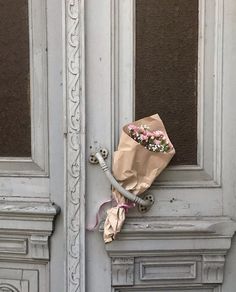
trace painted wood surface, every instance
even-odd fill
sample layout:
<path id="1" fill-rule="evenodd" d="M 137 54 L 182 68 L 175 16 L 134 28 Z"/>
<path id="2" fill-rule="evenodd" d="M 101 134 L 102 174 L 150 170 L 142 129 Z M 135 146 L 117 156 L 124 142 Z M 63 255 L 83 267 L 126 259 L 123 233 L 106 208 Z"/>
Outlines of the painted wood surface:
<path id="1" fill-rule="evenodd" d="M 0 225 L 0 288 L 10 291 L 34 292 L 49 291 L 83 292 L 104 291 L 136 292 L 153 291 L 234 292 L 236 247 L 234 238 L 228 257 L 235 225 L 228 217 L 235 219 L 235 164 L 234 152 L 236 147 L 235 131 L 234 94 L 235 90 L 234 73 L 236 67 L 235 48 L 235 2 L 231 0 L 200 1 L 201 8 L 205 13 L 201 20 L 200 76 L 199 133 L 199 167 L 173 167 L 149 190 L 156 197 L 156 205 L 143 217 L 136 210 L 132 210 L 123 233 L 115 244 L 104 247 L 101 233 L 95 232 L 85 232 L 86 225 L 94 222 L 95 211 L 102 201 L 110 198 L 111 188 L 99 167 L 89 165 L 86 160 L 91 150 L 100 145 L 110 149 L 109 164 L 111 164 L 111 155 L 118 142 L 120 127 L 133 119 L 134 77 L 134 0 L 128 0 L 75 0 L 67 0 L 60 4 L 55 0 L 47 2 L 48 76 L 48 102 L 49 170 L 50 177 L 42 177 L 28 173 L 23 176 L 19 173 L 10 172 L 0 178 L 1 192 Z M 61 214 L 53 225 L 53 218 L 56 212 L 50 201 L 55 201 L 61 208 Z M 54 225 L 55 231 L 48 246 L 48 238 L 51 234 Z M 51 254 L 50 270 L 48 263 Z"/>

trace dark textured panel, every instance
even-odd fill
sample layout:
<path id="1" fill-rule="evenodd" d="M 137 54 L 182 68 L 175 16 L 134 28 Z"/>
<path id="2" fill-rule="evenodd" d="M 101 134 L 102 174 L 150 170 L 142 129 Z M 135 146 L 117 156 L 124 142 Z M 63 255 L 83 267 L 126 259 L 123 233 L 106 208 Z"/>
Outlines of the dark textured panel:
<path id="1" fill-rule="evenodd" d="M 23 156 L 27 157 L 31 156 L 30 110 L 29 83 L 29 53 L 28 20 L 28 7 L 27 0 L 0 0 L 0 86 L 0 156 L 11 156 L 16 157 Z"/>
<path id="2" fill-rule="evenodd" d="M 197 163 L 197 75 L 198 27 L 198 0 L 136 0 L 136 111 L 136 119 L 156 113 L 159 113 L 164 122 L 170 137 L 176 149 L 176 154 L 172 161 L 172 164 L 186 164 L 191 165 Z"/>

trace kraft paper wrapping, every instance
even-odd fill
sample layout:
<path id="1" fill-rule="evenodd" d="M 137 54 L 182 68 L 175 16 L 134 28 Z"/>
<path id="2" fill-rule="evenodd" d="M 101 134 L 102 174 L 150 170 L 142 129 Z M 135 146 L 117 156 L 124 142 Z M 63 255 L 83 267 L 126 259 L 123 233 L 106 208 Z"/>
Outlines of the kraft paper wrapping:
<path id="1" fill-rule="evenodd" d="M 128 133 L 128 125 L 123 127 L 118 148 L 113 157 L 113 174 L 117 181 L 127 190 L 136 195 L 140 195 L 149 188 L 157 176 L 163 171 L 170 161 L 175 153 L 174 148 L 165 153 L 161 152 L 153 152 L 148 150 L 143 146 L 131 138 Z M 105 243 L 108 243 L 115 239 L 116 235 L 120 232 L 123 224 L 125 220 L 126 210 L 123 206 L 126 204 L 130 204 L 127 199 L 122 196 L 118 191 L 113 190 L 113 195 L 117 203 L 117 206 L 112 208 L 107 211 L 107 217 L 104 224 L 104 239 Z M 146 125 L 150 128 L 150 131 L 154 131 L 159 130 L 163 132 L 168 140 L 170 141 L 162 121 L 157 113 L 156 115 L 150 116 L 134 122 L 132 124 L 137 126 Z"/>

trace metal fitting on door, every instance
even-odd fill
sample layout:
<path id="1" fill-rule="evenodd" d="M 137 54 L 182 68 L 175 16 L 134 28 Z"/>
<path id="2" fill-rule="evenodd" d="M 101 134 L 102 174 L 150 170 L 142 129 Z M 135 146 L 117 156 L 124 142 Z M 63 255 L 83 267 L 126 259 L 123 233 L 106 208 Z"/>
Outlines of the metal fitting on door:
<path id="1" fill-rule="evenodd" d="M 92 164 L 100 164 L 100 166 L 106 175 L 106 176 L 110 182 L 113 187 L 126 198 L 135 203 L 139 205 L 138 210 L 142 213 L 144 213 L 148 211 L 154 203 L 154 197 L 150 194 L 145 194 L 144 198 L 139 197 L 124 189 L 116 180 L 109 169 L 104 159 L 106 159 L 107 158 L 109 153 L 107 149 L 105 148 L 101 148 L 100 150 L 95 153 L 91 153 L 89 157 L 89 162 Z"/>

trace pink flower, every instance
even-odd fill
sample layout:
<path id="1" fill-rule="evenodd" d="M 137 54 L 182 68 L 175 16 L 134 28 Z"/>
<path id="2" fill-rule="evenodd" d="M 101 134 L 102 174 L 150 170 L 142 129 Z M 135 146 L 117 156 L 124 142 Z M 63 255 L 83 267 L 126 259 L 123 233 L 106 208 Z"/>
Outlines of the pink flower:
<path id="1" fill-rule="evenodd" d="M 146 135 L 149 137 L 153 137 L 153 133 L 149 131 L 147 131 Z"/>
<path id="2" fill-rule="evenodd" d="M 145 125 L 135 126 L 137 125 L 131 124 L 128 127 L 130 137 L 131 137 L 137 142 L 142 145 L 147 149 L 154 152 L 167 152 L 171 149 L 173 149 L 173 146 L 166 136 L 165 136 L 164 132 L 159 130 L 155 131 L 151 131 L 149 127 Z"/>
<path id="3" fill-rule="evenodd" d="M 143 134 L 141 134 L 140 137 L 142 141 L 148 141 L 148 136 Z"/>
<path id="4" fill-rule="evenodd" d="M 132 124 L 131 123 L 128 127 L 128 130 L 131 131 L 131 130 L 135 131 L 139 128 L 138 127 Z"/>
<path id="5" fill-rule="evenodd" d="M 158 130 L 159 131 L 154 131 L 153 133 L 157 138 L 165 136 L 164 135 L 164 133 L 163 132 Z"/>
<path id="6" fill-rule="evenodd" d="M 157 140 L 154 140 L 154 142 L 156 145 L 160 145 L 161 141 Z"/>

